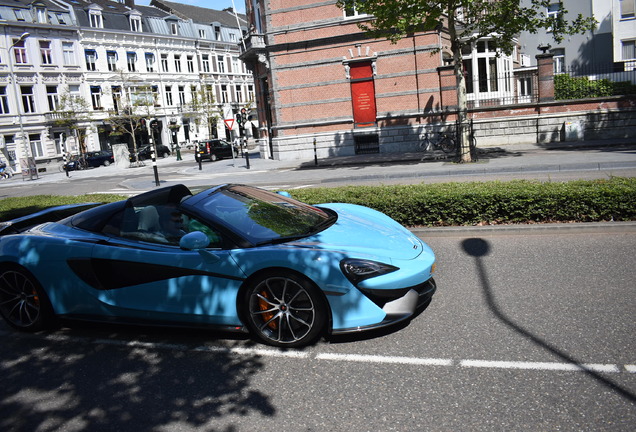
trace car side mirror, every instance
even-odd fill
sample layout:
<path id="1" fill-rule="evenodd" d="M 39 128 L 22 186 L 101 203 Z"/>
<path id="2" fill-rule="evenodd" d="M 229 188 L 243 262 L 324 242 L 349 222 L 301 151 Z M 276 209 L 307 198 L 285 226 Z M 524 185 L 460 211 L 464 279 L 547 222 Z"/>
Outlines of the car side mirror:
<path id="1" fill-rule="evenodd" d="M 206 234 L 200 231 L 194 231 L 183 236 L 180 240 L 179 244 L 182 249 L 189 250 L 194 250 L 203 249 L 207 247 L 210 243 L 210 241 Z"/>
<path id="2" fill-rule="evenodd" d="M 279 192 L 275 192 L 280 195 L 288 198 L 292 198 L 290 194 L 288 192 L 284 191 L 277 191 Z"/>

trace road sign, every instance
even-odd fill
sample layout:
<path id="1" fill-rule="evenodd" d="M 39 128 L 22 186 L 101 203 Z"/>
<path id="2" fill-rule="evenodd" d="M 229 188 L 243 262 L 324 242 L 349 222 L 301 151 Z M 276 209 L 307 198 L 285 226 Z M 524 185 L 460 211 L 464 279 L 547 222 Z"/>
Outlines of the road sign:
<path id="1" fill-rule="evenodd" d="M 226 119 L 224 120 L 225 124 L 228 129 L 232 130 L 234 125 L 235 120 L 231 118 L 230 119 Z"/>

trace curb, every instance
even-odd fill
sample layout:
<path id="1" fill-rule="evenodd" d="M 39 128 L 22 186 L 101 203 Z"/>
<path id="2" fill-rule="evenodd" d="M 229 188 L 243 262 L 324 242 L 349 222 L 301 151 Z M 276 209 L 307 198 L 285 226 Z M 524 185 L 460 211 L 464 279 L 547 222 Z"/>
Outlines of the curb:
<path id="1" fill-rule="evenodd" d="M 475 236 L 494 235 L 515 235 L 519 234 L 528 235 L 547 235 L 556 232 L 577 234 L 582 232 L 589 233 L 606 233 L 610 232 L 631 233 L 636 234 L 636 221 L 617 221 L 613 222 L 599 222 L 547 223 L 525 224 L 495 225 L 473 226 L 424 227 L 407 228 L 416 235 L 421 235 L 427 237 L 452 237 L 458 235 L 464 236 L 468 234 Z"/>

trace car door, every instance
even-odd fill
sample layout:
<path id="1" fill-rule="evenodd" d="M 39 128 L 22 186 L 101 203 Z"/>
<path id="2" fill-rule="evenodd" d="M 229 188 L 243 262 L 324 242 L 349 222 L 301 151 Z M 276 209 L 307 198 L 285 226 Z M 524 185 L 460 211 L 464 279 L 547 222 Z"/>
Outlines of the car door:
<path id="1" fill-rule="evenodd" d="M 104 298 L 113 314 L 133 319 L 147 319 L 177 322 L 236 326 L 241 325 L 236 309 L 236 296 L 244 276 L 228 252 L 223 250 L 185 251 L 176 246 L 155 244 L 150 242 L 117 237 L 112 237 L 95 245 L 92 255 L 92 268 L 100 286 L 107 294 Z"/>

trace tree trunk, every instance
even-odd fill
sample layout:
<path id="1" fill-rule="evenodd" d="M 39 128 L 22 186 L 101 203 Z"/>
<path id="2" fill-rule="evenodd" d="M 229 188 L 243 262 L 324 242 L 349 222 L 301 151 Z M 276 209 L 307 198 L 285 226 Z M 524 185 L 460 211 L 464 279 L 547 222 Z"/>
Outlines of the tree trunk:
<path id="1" fill-rule="evenodd" d="M 470 134 L 467 111 L 467 97 L 465 77 L 463 69 L 461 46 L 459 43 L 455 23 L 454 13 L 450 13 L 448 19 L 449 34 L 451 39 L 451 47 L 454 65 L 454 73 L 456 78 L 457 88 L 458 120 L 458 128 L 457 135 L 459 150 L 459 162 L 464 163 L 473 162 L 470 145 Z"/>

